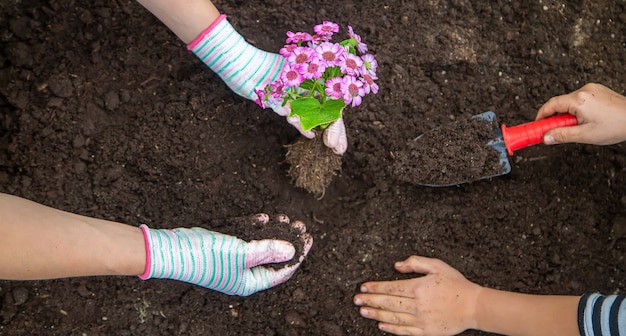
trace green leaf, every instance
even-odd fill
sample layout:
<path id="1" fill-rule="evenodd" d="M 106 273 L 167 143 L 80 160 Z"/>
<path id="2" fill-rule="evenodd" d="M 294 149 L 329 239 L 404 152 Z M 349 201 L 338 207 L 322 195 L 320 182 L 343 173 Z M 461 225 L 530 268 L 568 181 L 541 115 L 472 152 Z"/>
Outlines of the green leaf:
<path id="1" fill-rule="evenodd" d="M 314 81 L 310 80 L 304 80 L 299 86 L 300 88 L 311 91 L 313 89 L 314 85 Z"/>
<path id="2" fill-rule="evenodd" d="M 325 73 L 324 71 L 323 77 L 327 79 L 331 79 L 335 77 L 338 77 L 342 75 L 341 68 L 338 66 L 332 66 L 334 67 L 330 67 L 326 68 Z"/>
<path id="3" fill-rule="evenodd" d="M 306 131 L 310 130 L 318 126 L 325 125 L 337 120 L 341 115 L 342 110 L 346 107 L 343 99 L 332 99 L 326 100 L 322 105 L 317 99 L 310 97 L 295 99 L 290 103 L 291 111 L 290 116 L 298 115 L 303 130 Z"/>

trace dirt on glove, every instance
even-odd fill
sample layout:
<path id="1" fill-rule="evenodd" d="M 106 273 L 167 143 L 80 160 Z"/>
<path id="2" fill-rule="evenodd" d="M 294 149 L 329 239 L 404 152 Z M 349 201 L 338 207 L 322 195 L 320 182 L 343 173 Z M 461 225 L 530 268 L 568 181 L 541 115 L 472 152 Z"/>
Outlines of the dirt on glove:
<path id="1" fill-rule="evenodd" d="M 296 250 L 294 258 L 286 262 L 266 265 L 277 270 L 278 269 L 295 264 L 299 261 L 304 252 L 304 243 L 301 237 L 302 232 L 298 229 L 293 227 L 289 224 L 278 221 L 278 216 L 271 216 L 269 222 L 264 224 L 257 219 L 256 216 L 243 216 L 241 217 L 235 217 L 222 220 L 214 220 L 206 226 L 223 234 L 235 236 L 247 242 L 255 240 L 274 239 L 287 241 L 293 244 Z"/>

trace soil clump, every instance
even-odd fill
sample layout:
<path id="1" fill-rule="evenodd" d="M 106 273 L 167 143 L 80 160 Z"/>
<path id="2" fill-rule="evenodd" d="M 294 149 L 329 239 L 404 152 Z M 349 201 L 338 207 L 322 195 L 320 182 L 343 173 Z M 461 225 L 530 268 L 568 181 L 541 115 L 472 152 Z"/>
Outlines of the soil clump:
<path id="1" fill-rule="evenodd" d="M 494 129 L 498 127 L 497 122 L 475 117 L 461 119 L 433 129 L 408 142 L 405 150 L 398 151 L 394 155 L 395 159 L 393 173 L 399 180 L 420 185 L 445 186 L 477 181 L 482 178 L 500 174 L 506 169 L 500 162 L 500 153 L 488 144 L 497 137 Z"/>

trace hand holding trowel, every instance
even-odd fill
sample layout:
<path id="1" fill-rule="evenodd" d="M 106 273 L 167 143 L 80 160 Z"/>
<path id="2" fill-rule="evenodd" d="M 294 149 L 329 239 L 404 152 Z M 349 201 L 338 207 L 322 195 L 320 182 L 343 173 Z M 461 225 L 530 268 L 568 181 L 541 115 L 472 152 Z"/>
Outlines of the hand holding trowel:
<path id="1" fill-rule="evenodd" d="M 438 128 L 415 139 L 410 145 L 410 151 L 398 154 L 394 171 L 401 179 L 415 184 L 434 187 L 445 186 L 450 186 L 503 175 L 509 173 L 511 169 L 508 156 L 513 155 L 514 151 L 530 146 L 541 143 L 544 133 L 554 128 L 578 125 L 576 117 L 568 114 L 563 114 L 511 127 L 505 125 L 497 126 L 494 112 L 485 112 L 471 118 L 471 122 L 465 124 L 455 123 L 448 129 Z M 468 128 L 475 128 L 480 131 L 469 131 Z"/>

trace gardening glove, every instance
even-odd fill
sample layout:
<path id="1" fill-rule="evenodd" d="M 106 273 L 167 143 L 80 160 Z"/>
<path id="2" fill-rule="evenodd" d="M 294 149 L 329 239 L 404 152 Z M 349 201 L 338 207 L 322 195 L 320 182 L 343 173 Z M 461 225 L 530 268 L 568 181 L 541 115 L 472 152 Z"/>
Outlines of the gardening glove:
<path id="1" fill-rule="evenodd" d="M 323 140 L 325 145 L 333 150 L 335 154 L 341 155 L 346 152 L 347 146 L 347 139 L 345 126 L 342 116 L 339 119 L 329 125 L 325 130 L 323 136 Z"/>
<path id="2" fill-rule="evenodd" d="M 278 79 L 285 63 L 285 59 L 282 55 L 261 50 L 248 43 L 230 24 L 224 15 L 220 15 L 218 19 L 214 22 L 192 42 L 187 47 L 211 69 L 236 93 L 245 98 L 256 101 L 257 96 L 254 90 L 261 88 Z M 315 134 L 312 130 L 306 131 L 302 130 L 298 117 L 288 117 L 290 111 L 288 106 L 277 105 L 271 108 L 278 114 L 286 117 L 288 122 L 296 128 L 301 134 L 310 139 L 315 138 Z M 330 142 L 335 146 L 330 148 L 336 153 L 343 154 L 347 146 L 340 143 Z M 345 135 L 345 128 L 342 133 Z"/>
<path id="3" fill-rule="evenodd" d="M 347 148 L 347 139 L 345 126 L 342 116 L 339 119 L 331 123 L 323 132 L 323 141 L 326 146 L 333 150 L 334 154 L 343 155 Z M 314 132 L 309 130 L 310 136 L 303 131 L 302 131 L 300 122 L 298 116 L 289 117 L 290 109 L 288 105 L 283 106 L 279 106 L 273 109 L 279 114 L 286 116 L 288 121 L 295 127 L 305 136 L 311 139 L 315 136 Z"/>
<path id="4" fill-rule="evenodd" d="M 190 283 L 231 295 L 247 296 L 285 282 L 293 275 L 311 248 L 313 241 L 311 235 L 306 233 L 305 225 L 298 221 L 291 224 L 287 216 L 281 215 L 278 220 L 281 224 L 290 225 L 300 232 L 299 236 L 303 242 L 303 251 L 296 264 L 286 266 L 277 270 L 259 265 L 285 262 L 294 258 L 295 248 L 291 243 L 281 240 L 269 239 L 247 242 L 235 237 L 197 227 L 158 230 L 149 228 L 145 225 L 140 226 L 145 238 L 147 260 L 145 272 L 138 277 L 144 280 L 152 278 L 172 279 Z M 253 219 L 253 225 L 266 225 L 269 221 L 269 215 L 259 214 Z"/>

